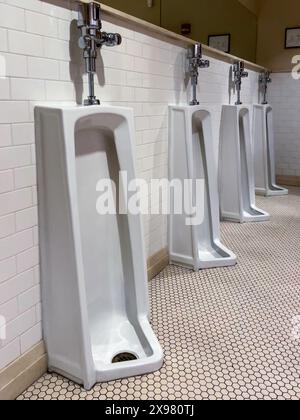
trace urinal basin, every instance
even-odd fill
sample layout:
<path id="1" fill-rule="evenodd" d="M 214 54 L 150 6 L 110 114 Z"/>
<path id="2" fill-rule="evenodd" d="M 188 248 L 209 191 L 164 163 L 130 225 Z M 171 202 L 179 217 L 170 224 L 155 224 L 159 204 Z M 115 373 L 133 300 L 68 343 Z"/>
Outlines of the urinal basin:
<path id="1" fill-rule="evenodd" d="M 35 111 L 37 145 L 41 262 L 41 275 L 44 309 L 44 328 L 50 369 L 83 384 L 88 389 L 96 383 L 150 372 L 160 368 L 163 361 L 162 351 L 149 323 L 146 263 L 140 217 L 131 215 L 98 214 L 97 203 L 100 193 L 98 181 L 106 179 L 114 181 L 116 187 L 125 193 L 127 185 L 119 185 L 119 171 L 127 171 L 128 182 L 135 178 L 133 139 L 134 135 L 133 112 L 126 108 L 94 106 L 90 107 L 37 107 Z"/>
<path id="2" fill-rule="evenodd" d="M 266 221 L 270 218 L 269 214 L 262 210 L 256 207 L 255 198 L 254 171 L 254 167 L 252 147 L 251 112 L 251 107 L 243 105 L 239 106 L 233 105 L 224 105 L 222 111 L 220 134 L 219 175 L 219 184 L 221 215 L 222 219 L 240 223 Z"/>
<path id="3" fill-rule="evenodd" d="M 201 206 L 203 206 L 203 220 L 191 226 L 186 225 L 186 214 L 176 214 L 172 206 L 169 221 L 169 241 L 170 263 L 180 265 L 197 270 L 232 265 L 236 264 L 236 257 L 231 251 L 221 244 L 220 237 L 219 212 L 219 204 L 217 187 L 217 174 L 213 146 L 214 141 L 212 133 L 211 120 L 212 109 L 200 105 L 195 107 L 187 106 L 169 106 L 169 177 L 170 181 L 175 179 L 183 181 L 187 179 L 202 181 L 204 188 Z M 194 201 L 191 193 L 190 200 Z M 171 207 L 173 204 L 171 199 Z"/>
<path id="4" fill-rule="evenodd" d="M 275 156 L 274 143 L 273 112 L 271 105 L 254 105 L 253 110 L 253 131 L 254 153 L 255 183 L 256 192 L 258 195 L 273 196 L 288 195 L 288 190 L 276 184 Z"/>

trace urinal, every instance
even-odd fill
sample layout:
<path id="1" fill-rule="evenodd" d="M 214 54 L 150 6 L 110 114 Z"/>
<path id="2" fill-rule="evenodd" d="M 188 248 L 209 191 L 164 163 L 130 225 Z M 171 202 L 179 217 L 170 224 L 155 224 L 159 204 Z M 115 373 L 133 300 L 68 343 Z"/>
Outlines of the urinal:
<path id="1" fill-rule="evenodd" d="M 255 186 L 257 195 L 272 196 L 288 195 L 288 190 L 277 185 L 276 184 L 275 158 L 274 143 L 273 118 L 273 111 L 271 106 L 267 105 L 254 105 L 253 110 L 253 132 L 254 152 Z"/>
<path id="2" fill-rule="evenodd" d="M 222 111 L 220 134 L 219 175 L 220 207 L 222 219 L 240 223 L 251 222 L 268 221 L 270 217 L 268 213 L 256 207 L 255 196 L 254 173 L 254 167 L 252 147 L 251 114 L 251 110 L 250 106 L 238 105 L 224 105 Z"/>
<path id="3" fill-rule="evenodd" d="M 38 172 L 41 262 L 41 278 L 43 294 L 44 322 L 44 332 L 49 361 L 49 370 L 57 372 L 81 384 L 89 390 L 95 383 L 148 373 L 159 369 L 163 362 L 163 353 L 149 322 L 146 266 L 140 217 L 131 215 L 99 215 L 96 210 L 97 197 L 96 184 L 101 179 L 112 179 L 118 187 L 119 170 L 127 171 L 128 181 L 135 178 L 133 147 L 134 127 L 132 110 L 124 108 L 91 106 L 87 107 L 36 107 L 35 112 Z M 128 185 L 120 185 L 121 194 L 125 194 Z"/>
<path id="4" fill-rule="evenodd" d="M 169 106 L 169 177 L 171 181 L 176 179 L 182 181 L 187 180 L 203 180 L 204 190 L 202 206 L 204 211 L 204 216 L 200 223 L 190 225 L 186 223 L 186 215 L 174 213 L 174 194 L 171 194 L 171 209 L 169 221 L 169 244 L 170 260 L 172 264 L 184 266 L 195 270 L 236 265 L 236 256 L 220 242 L 220 236 L 219 207 L 217 177 L 217 171 L 213 151 L 213 139 L 211 121 L 211 112 L 209 108 L 200 106 Z M 190 201 L 192 201 L 193 192 L 189 191 Z"/>

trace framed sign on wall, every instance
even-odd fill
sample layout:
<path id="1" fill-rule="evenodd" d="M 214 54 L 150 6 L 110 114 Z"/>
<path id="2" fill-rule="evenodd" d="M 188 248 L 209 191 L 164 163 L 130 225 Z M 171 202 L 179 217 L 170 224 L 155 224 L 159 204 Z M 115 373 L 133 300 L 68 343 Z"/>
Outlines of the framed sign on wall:
<path id="1" fill-rule="evenodd" d="M 286 28 L 285 35 L 285 49 L 300 48 L 300 27 L 295 27 L 291 28 Z"/>
<path id="2" fill-rule="evenodd" d="M 209 46 L 216 49 L 226 53 L 230 53 L 231 45 L 231 34 L 223 34 L 219 35 L 209 35 L 208 38 L 208 46 Z"/>

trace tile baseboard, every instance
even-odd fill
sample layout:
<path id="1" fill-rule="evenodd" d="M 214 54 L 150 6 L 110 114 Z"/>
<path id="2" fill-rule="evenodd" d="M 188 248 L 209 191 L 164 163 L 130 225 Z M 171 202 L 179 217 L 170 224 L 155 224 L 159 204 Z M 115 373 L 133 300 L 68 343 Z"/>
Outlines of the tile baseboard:
<path id="1" fill-rule="evenodd" d="M 44 374 L 47 370 L 47 356 L 44 343 L 40 342 L 29 351 L 17 359 L 5 368 L 0 371 L 0 400 L 14 400 L 26 389 Z M 148 259 L 147 268 L 148 266 L 148 276 L 149 282 L 158 274 L 169 264 L 169 257 L 167 249 L 163 249 Z"/>
<path id="2" fill-rule="evenodd" d="M 300 176 L 277 176 L 277 183 L 280 185 L 291 186 L 300 187 Z"/>
<path id="3" fill-rule="evenodd" d="M 165 248 L 158 252 L 148 259 L 147 265 L 148 269 L 148 280 L 150 281 L 163 270 L 169 265 L 169 255 L 168 250 L 169 249 Z"/>
<path id="4" fill-rule="evenodd" d="M 40 342 L 30 350 L 5 368 L 0 371 L 0 400 L 13 400 L 38 379 L 47 371 L 47 358 L 44 343 Z"/>

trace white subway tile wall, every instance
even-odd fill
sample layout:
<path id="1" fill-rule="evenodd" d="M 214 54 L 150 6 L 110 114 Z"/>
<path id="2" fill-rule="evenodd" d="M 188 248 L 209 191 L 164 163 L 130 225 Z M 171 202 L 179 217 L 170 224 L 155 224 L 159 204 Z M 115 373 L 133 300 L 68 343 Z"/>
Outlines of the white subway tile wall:
<path id="1" fill-rule="evenodd" d="M 77 17 L 74 2 L 67 0 L 0 0 L 0 63 L 5 62 L 7 78 L 0 79 L 0 313 L 7 317 L 7 340 L 0 342 L 0 370 L 35 344 L 42 338 L 41 318 L 41 301 L 39 283 L 37 199 L 35 164 L 33 111 L 36 103 L 42 101 L 81 102 L 87 94 L 87 77 L 83 73 L 82 51 L 77 47 L 78 32 L 75 21 Z M 103 48 L 98 63 L 98 73 L 96 93 L 104 104 L 128 106 L 134 109 L 136 128 L 136 151 L 138 175 L 149 182 L 153 178 L 168 177 L 168 104 L 185 103 L 189 100 L 190 90 L 185 79 L 185 49 L 172 44 L 108 22 L 103 22 L 104 30 L 121 32 L 123 39 L 122 45 L 113 49 Z M 201 102 L 211 106 L 214 111 L 215 159 L 218 155 L 218 134 L 222 103 L 229 104 L 229 79 L 230 65 L 211 58 L 211 67 L 200 72 L 199 95 Z M 162 216 L 145 216 L 144 221 L 144 231 L 146 251 L 149 256 L 167 246 L 167 218 Z M 257 101 L 257 74 L 250 71 L 250 76 L 243 84 L 243 101 L 250 103 Z"/>
<path id="2" fill-rule="evenodd" d="M 300 92 L 300 80 L 295 80 L 290 73 L 278 73 L 272 75 L 272 83 L 270 86 L 270 92 L 269 99 L 274 111 L 275 140 L 276 148 L 276 170 L 278 175 L 291 176 L 300 176 Z"/>

